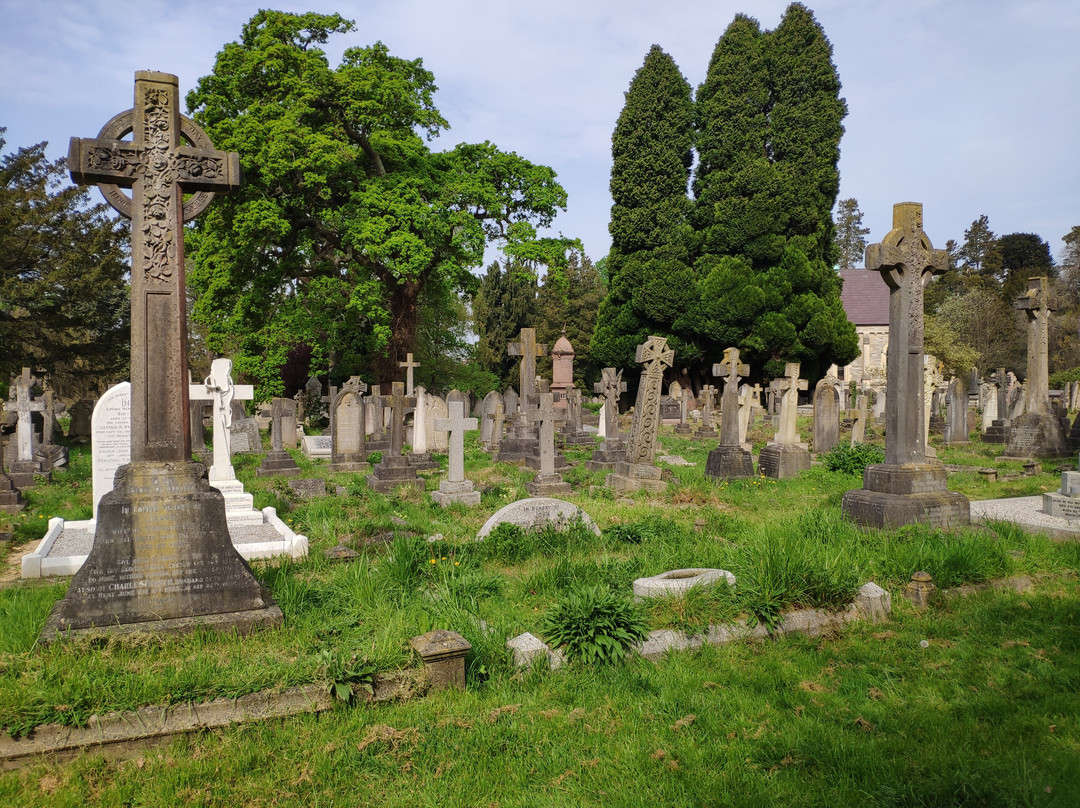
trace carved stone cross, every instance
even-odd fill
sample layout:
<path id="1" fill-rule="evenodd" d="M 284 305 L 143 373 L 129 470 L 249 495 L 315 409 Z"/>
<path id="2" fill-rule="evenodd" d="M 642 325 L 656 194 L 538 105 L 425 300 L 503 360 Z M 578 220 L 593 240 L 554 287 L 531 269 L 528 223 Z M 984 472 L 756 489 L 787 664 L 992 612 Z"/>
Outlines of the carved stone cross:
<path id="1" fill-rule="evenodd" d="M 405 396 L 404 384 L 400 382 L 394 382 L 391 386 L 391 394 L 379 396 L 383 405 L 391 408 L 390 449 L 391 456 L 400 456 L 404 445 L 404 420 L 406 408 L 416 407 L 416 396 Z"/>
<path id="2" fill-rule="evenodd" d="M 617 438 L 618 422 L 618 403 L 621 393 L 627 391 L 627 384 L 622 381 L 622 371 L 611 367 L 603 368 L 601 381 L 594 383 L 593 391 L 605 397 L 605 440 L 613 441 Z"/>
<path id="3" fill-rule="evenodd" d="M 188 400 L 213 402 L 212 433 L 213 463 L 209 470 L 209 481 L 214 482 L 236 480 L 235 473 L 231 461 L 231 440 L 232 404 L 233 400 L 251 400 L 254 396 L 254 389 L 252 385 L 234 385 L 231 377 L 232 361 L 226 358 L 213 359 L 210 375 L 200 384 L 189 384 L 188 389 Z"/>
<path id="4" fill-rule="evenodd" d="M 539 394 L 539 406 L 526 412 L 525 417 L 528 423 L 535 423 L 539 425 L 540 465 L 540 476 L 555 475 L 555 451 L 554 444 L 556 423 L 565 419 L 565 410 L 554 408 L 554 401 L 553 394 L 549 392 Z"/>
<path id="5" fill-rule="evenodd" d="M 180 114 L 177 76 L 151 71 L 138 71 L 135 76 L 134 107 L 112 118 L 94 139 L 71 138 L 68 160 L 72 180 L 78 184 L 97 183 L 109 204 L 132 221 L 131 252 L 131 370 L 132 461 L 190 461 L 190 436 L 187 355 L 187 328 L 182 225 L 203 211 L 215 192 L 227 193 L 240 187 L 239 154 L 214 150 L 208 136 L 192 120 Z M 119 188 L 132 188 L 132 198 L 127 198 Z M 121 140 L 131 132 L 132 141 Z M 185 203 L 184 194 L 193 194 Z"/>
<path id="6" fill-rule="evenodd" d="M 630 464 L 652 465 L 655 459 L 656 443 L 661 414 L 660 403 L 664 370 L 673 365 L 674 351 L 668 348 L 666 338 L 650 335 L 646 342 L 636 347 L 635 361 L 644 365 L 640 380 L 631 429 L 627 447 L 627 459 Z"/>
<path id="7" fill-rule="evenodd" d="M 406 369 L 405 394 L 412 397 L 414 391 L 414 369 L 420 367 L 419 363 L 415 362 L 412 353 L 407 353 L 407 358 L 405 362 L 398 362 L 398 366 Z"/>
<path id="8" fill-rule="evenodd" d="M 923 229 L 922 203 L 905 202 L 894 205 L 893 228 L 879 244 L 870 244 L 866 250 L 866 269 L 880 272 L 890 291 L 889 339 L 887 361 L 886 434 L 886 464 L 907 464 L 924 462 L 926 458 L 923 405 L 924 391 L 923 367 L 924 343 L 923 291 L 933 275 L 945 272 L 948 265 L 945 250 L 934 249 Z"/>
<path id="9" fill-rule="evenodd" d="M 1013 307 L 1024 312 L 1028 321 L 1027 360 L 1027 378 L 1025 383 L 1027 391 L 1027 411 L 1044 414 L 1050 413 L 1048 385 L 1048 329 L 1049 317 L 1052 311 L 1049 300 L 1047 277 L 1033 277 L 1028 279 L 1028 290 L 1014 301 Z"/>
<path id="10" fill-rule="evenodd" d="M 732 347 L 725 350 L 723 361 L 713 364 L 712 373 L 714 377 L 724 378 L 724 386 L 721 396 L 721 429 L 720 446 L 741 446 L 739 427 L 739 379 L 749 375 L 749 366 L 739 361 L 740 353 L 737 348 Z"/>
<path id="11" fill-rule="evenodd" d="M 537 392 L 536 383 L 536 359 L 545 355 L 547 348 L 547 344 L 536 344 L 535 329 L 531 328 L 521 328 L 518 343 L 508 343 L 507 348 L 509 356 L 521 356 L 519 374 L 522 404 L 520 409 L 524 410 L 531 406 L 535 405 Z"/>
<path id="12" fill-rule="evenodd" d="M 32 388 L 38 381 L 31 373 L 29 367 L 23 367 L 21 376 L 17 378 L 14 387 L 15 397 L 13 402 L 8 402 L 3 405 L 3 410 L 17 413 L 18 419 L 16 432 L 17 438 L 17 459 L 21 462 L 33 461 L 33 429 L 31 413 L 35 411 L 41 412 L 45 411 L 45 403 L 41 400 L 32 400 Z M 43 434 L 43 440 L 48 441 L 48 436 Z"/>
<path id="13" fill-rule="evenodd" d="M 773 390 L 781 395 L 780 418 L 779 430 L 774 437 L 774 441 L 779 444 L 799 444 L 796 426 L 796 420 L 798 401 L 798 392 L 808 390 L 808 381 L 799 377 L 800 363 L 786 363 L 785 370 L 785 376 L 773 380 L 770 386 Z"/>
<path id="14" fill-rule="evenodd" d="M 992 383 L 996 386 L 997 390 L 998 419 L 1005 423 L 1011 423 L 1008 414 L 1008 386 L 1009 382 L 1005 368 L 997 368 L 997 370 L 992 377 Z"/>
<path id="15" fill-rule="evenodd" d="M 449 461 L 447 482 L 461 482 L 465 480 L 464 463 L 464 435 L 466 431 L 472 431 L 478 429 L 478 420 L 474 417 L 464 417 L 464 402 L 460 400 L 450 400 L 448 404 L 448 418 L 437 418 L 433 421 L 435 430 L 448 433 L 448 449 Z"/>
<path id="16" fill-rule="evenodd" d="M 712 418 L 715 394 L 715 388 L 711 385 L 704 385 L 702 389 L 702 430 L 712 430 Z"/>

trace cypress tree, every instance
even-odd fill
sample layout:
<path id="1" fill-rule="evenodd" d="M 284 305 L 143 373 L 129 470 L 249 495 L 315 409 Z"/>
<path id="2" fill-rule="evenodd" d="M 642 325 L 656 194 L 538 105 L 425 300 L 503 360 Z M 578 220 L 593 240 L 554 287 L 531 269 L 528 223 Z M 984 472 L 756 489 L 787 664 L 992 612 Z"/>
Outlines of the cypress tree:
<path id="1" fill-rule="evenodd" d="M 608 259 L 609 293 L 602 304 L 591 346 L 592 357 L 602 365 L 633 367 L 634 348 L 650 334 L 666 336 L 677 353 L 676 362 L 686 362 L 695 354 L 691 346 L 679 339 L 680 319 L 685 317 L 694 296 L 694 277 L 689 258 L 694 234 L 689 218 L 691 206 L 686 193 L 693 156 L 693 108 L 690 86 L 670 56 L 654 44 L 632 81 L 612 137 L 613 163 L 610 186 L 614 202 L 609 228 L 613 245 Z"/>

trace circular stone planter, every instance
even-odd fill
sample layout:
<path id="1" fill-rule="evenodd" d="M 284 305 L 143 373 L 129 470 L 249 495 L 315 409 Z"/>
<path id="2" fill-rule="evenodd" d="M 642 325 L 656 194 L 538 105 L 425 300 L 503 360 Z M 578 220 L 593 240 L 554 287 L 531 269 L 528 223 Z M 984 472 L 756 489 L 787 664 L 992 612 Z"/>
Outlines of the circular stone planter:
<path id="1" fill-rule="evenodd" d="M 633 582 L 633 592 L 636 598 L 652 598 L 669 596 L 682 593 L 695 586 L 709 586 L 723 580 L 730 586 L 735 586 L 736 578 L 731 572 L 722 569 L 692 568 L 668 571 L 655 576 L 639 578 Z"/>

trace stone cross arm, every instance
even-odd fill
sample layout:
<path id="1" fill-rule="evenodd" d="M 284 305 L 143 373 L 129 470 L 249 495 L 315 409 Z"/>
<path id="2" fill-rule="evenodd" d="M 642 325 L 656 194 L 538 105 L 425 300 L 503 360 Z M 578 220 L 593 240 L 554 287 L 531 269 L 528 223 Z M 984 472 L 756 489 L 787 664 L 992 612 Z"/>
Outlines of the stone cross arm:
<path id="1" fill-rule="evenodd" d="M 189 400 L 194 401 L 211 401 L 215 400 L 216 393 L 208 389 L 204 383 L 195 384 L 193 383 L 189 385 Z M 254 387 L 251 385 L 232 385 L 233 398 L 239 400 L 250 400 L 254 398 Z"/>

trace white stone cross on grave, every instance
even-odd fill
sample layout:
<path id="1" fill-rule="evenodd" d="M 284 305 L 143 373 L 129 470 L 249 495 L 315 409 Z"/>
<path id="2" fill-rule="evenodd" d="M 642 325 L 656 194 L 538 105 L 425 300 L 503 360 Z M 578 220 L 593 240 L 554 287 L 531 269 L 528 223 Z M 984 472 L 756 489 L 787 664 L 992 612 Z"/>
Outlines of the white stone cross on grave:
<path id="1" fill-rule="evenodd" d="M 407 353 L 407 358 L 405 362 L 398 362 L 398 366 L 406 369 L 405 395 L 410 396 L 414 395 L 414 369 L 420 367 L 419 363 L 415 362 L 412 353 Z"/>
<path id="2" fill-rule="evenodd" d="M 539 474 L 543 477 L 555 474 L 554 442 L 556 423 L 563 420 L 565 416 L 565 411 L 554 407 L 553 393 L 548 392 L 539 394 L 540 403 L 538 408 L 527 411 L 525 415 L 527 422 L 539 424 L 540 466 Z"/>
<path id="3" fill-rule="evenodd" d="M 772 381 L 769 387 L 781 396 L 780 419 L 779 429 L 774 438 L 775 443 L 789 445 L 799 444 L 796 426 L 796 418 L 798 402 L 798 392 L 808 390 L 808 384 L 807 380 L 799 378 L 800 364 L 788 362 L 785 367 L 785 376 Z"/>
<path id="4" fill-rule="evenodd" d="M 218 482 L 236 480 L 235 473 L 231 463 L 231 439 L 230 428 L 232 420 L 232 400 L 251 400 L 254 396 L 253 385 L 234 385 L 231 378 L 232 360 L 223 358 L 213 360 L 210 374 L 202 384 L 189 384 L 189 399 L 196 401 L 208 401 L 213 403 L 212 439 L 213 449 L 213 463 L 209 471 L 209 482 Z"/>
<path id="5" fill-rule="evenodd" d="M 33 429 L 31 415 L 33 411 L 43 412 L 46 404 L 41 400 L 33 400 L 31 394 L 32 389 L 37 379 L 31 375 L 30 367 L 24 367 L 21 376 L 17 378 L 14 386 L 15 396 L 14 402 L 7 402 L 2 406 L 5 411 L 18 413 L 17 432 L 17 458 L 19 462 L 33 461 Z M 44 441 L 49 439 L 43 435 Z"/>
<path id="6" fill-rule="evenodd" d="M 448 418 L 434 418 L 434 428 L 438 431 L 448 433 L 449 452 L 448 483 L 461 482 L 465 480 L 464 465 L 464 435 L 466 431 L 472 431 L 478 429 L 478 420 L 474 417 L 464 417 L 464 403 L 460 400 L 455 399 L 448 402 Z"/>

